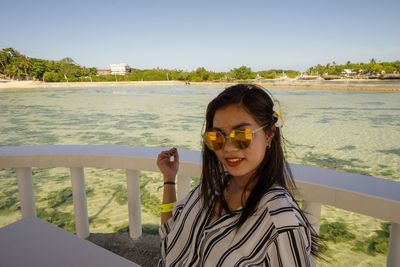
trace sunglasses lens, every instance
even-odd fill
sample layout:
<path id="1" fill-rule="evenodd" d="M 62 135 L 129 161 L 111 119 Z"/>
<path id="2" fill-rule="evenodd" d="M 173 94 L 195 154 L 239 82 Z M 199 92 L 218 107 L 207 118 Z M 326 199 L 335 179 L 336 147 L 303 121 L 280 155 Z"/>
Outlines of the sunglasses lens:
<path id="1" fill-rule="evenodd" d="M 220 133 L 211 131 L 212 132 L 206 132 L 203 136 L 204 141 L 207 146 L 210 150 L 215 151 L 220 149 L 223 147 L 225 140 L 224 136 Z"/>
<path id="2" fill-rule="evenodd" d="M 252 133 L 250 129 L 244 129 L 242 130 L 235 130 L 230 133 L 230 140 L 232 144 L 232 145 L 240 149 L 243 149 L 248 148 L 252 140 Z"/>
<path id="3" fill-rule="evenodd" d="M 249 129 L 244 129 L 242 130 L 235 130 L 231 131 L 229 135 L 229 139 L 232 145 L 237 148 L 242 149 L 248 148 L 252 140 L 252 131 Z M 206 132 L 203 136 L 204 141 L 207 146 L 210 150 L 215 151 L 222 149 L 225 143 L 225 139 L 222 133 L 217 132 L 213 131 L 209 131 L 211 132 Z"/>

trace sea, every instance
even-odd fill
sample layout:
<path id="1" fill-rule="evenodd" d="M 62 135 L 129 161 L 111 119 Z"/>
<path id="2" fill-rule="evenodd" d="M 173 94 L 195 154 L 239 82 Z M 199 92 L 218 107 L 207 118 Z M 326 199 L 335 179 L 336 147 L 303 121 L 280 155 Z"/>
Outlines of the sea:
<path id="1" fill-rule="evenodd" d="M 42 145 L 63 144 L 153 146 L 172 147 L 200 150 L 205 113 L 208 102 L 223 90 L 222 86 L 147 85 L 128 87 L 74 88 L 19 89 L 15 91 L 0 92 L 0 146 Z M 296 163 L 369 175 L 394 180 L 400 180 L 400 93 L 336 91 L 269 89 L 273 96 L 280 101 L 283 108 L 284 124 L 282 130 L 285 141 L 288 161 Z"/>

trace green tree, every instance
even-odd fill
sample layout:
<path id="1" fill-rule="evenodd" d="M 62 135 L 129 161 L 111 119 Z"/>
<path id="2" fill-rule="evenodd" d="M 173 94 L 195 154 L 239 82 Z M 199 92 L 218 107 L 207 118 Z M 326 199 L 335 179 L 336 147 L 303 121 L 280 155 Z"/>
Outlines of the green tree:
<path id="1" fill-rule="evenodd" d="M 154 69 L 150 70 L 144 70 L 142 73 L 142 79 L 145 81 L 159 81 L 166 80 L 166 72 L 163 71 L 159 69 Z"/>
<path id="2" fill-rule="evenodd" d="M 251 68 L 244 66 L 240 66 L 242 67 L 232 69 L 230 72 L 232 76 L 232 78 L 240 80 L 251 79 L 255 77 L 255 76 L 251 70 Z"/>
<path id="3" fill-rule="evenodd" d="M 97 69 L 93 67 L 88 69 L 88 73 L 90 76 L 94 76 L 97 75 Z"/>
<path id="4" fill-rule="evenodd" d="M 210 79 L 210 72 L 208 71 L 203 67 L 199 67 L 193 72 L 192 72 L 188 75 L 188 79 L 191 81 L 198 82 L 206 81 Z"/>
<path id="5" fill-rule="evenodd" d="M 50 72 L 45 72 L 43 76 L 43 80 L 46 82 L 60 82 L 64 80 L 63 74 L 62 76 L 60 73 L 57 73 L 52 71 Z"/>
<path id="6" fill-rule="evenodd" d="M 383 72 L 383 66 L 379 64 L 375 64 L 372 66 L 373 72 L 373 73 L 378 74 L 378 75 L 381 74 L 382 70 Z"/>
<path id="7" fill-rule="evenodd" d="M 4 51 L 10 55 L 12 57 L 18 57 L 22 55 L 16 50 L 12 48 L 4 48 L 3 51 Z"/>
<path id="8" fill-rule="evenodd" d="M 18 56 L 17 62 L 17 66 L 21 71 L 23 74 L 25 79 L 29 79 L 30 77 L 29 73 L 31 66 L 32 68 L 32 62 L 31 64 L 30 60 L 23 56 L 19 57 Z M 22 77 L 17 77 L 20 78 Z"/>
<path id="9" fill-rule="evenodd" d="M 10 61 L 10 57 L 9 53 L 5 52 L 7 51 L 2 50 L 1 52 L 0 50 L 0 71 L 5 71 L 3 70 L 7 67 L 5 66 L 8 65 Z"/>
<path id="10" fill-rule="evenodd" d="M 197 77 L 199 77 L 201 81 L 207 81 L 209 77 L 209 73 L 204 67 L 200 67 L 196 69 L 195 73 Z"/>
<path id="11" fill-rule="evenodd" d="M 46 66 L 45 63 L 41 62 L 34 62 L 32 66 L 31 73 L 34 78 L 41 80 L 43 80 L 43 76 L 46 70 Z"/>
<path id="12" fill-rule="evenodd" d="M 389 74 L 387 73 L 393 73 L 397 71 L 396 67 L 393 65 L 386 65 L 388 66 L 383 66 L 383 71 L 384 69 L 385 73 Z"/>
<path id="13" fill-rule="evenodd" d="M 8 64 L 5 69 L 4 72 L 4 73 L 8 78 L 13 79 L 21 79 L 21 78 L 24 74 L 22 70 L 15 64 Z"/>

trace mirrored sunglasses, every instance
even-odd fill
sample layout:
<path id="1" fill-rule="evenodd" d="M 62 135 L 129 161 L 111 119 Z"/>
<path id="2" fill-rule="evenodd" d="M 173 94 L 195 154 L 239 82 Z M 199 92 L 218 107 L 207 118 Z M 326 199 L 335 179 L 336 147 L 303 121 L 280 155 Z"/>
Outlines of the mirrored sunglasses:
<path id="1" fill-rule="evenodd" d="M 219 131 L 208 131 L 203 134 L 203 140 L 206 145 L 210 150 L 215 151 L 219 150 L 223 148 L 228 138 L 234 147 L 240 149 L 244 149 L 249 147 L 253 139 L 255 133 L 260 130 L 266 127 L 267 125 L 261 127 L 254 130 L 248 128 L 232 130 L 229 134 L 227 138 L 224 133 Z"/>

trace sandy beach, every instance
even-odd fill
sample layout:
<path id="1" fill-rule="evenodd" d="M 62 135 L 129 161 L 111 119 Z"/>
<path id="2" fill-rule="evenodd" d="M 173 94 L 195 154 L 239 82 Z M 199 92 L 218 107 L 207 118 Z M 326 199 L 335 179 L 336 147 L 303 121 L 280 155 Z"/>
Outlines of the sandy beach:
<path id="1" fill-rule="evenodd" d="M 281 89 L 324 90 L 334 90 L 357 91 L 384 92 L 391 92 L 396 93 L 400 92 L 400 84 L 387 84 L 377 83 L 374 81 L 369 81 L 366 83 L 355 84 L 345 80 L 334 83 L 336 84 L 320 81 L 294 81 L 255 82 L 267 88 Z M 39 81 L 18 81 L 0 80 L 0 91 L 6 91 L 22 89 L 49 88 L 61 88 L 104 87 L 144 86 L 151 85 L 185 85 L 185 82 L 181 81 L 140 81 L 118 82 L 72 82 L 68 83 L 64 82 L 60 83 L 47 83 Z M 191 82 L 190 85 L 216 85 L 225 87 L 236 83 L 238 82 Z"/>

